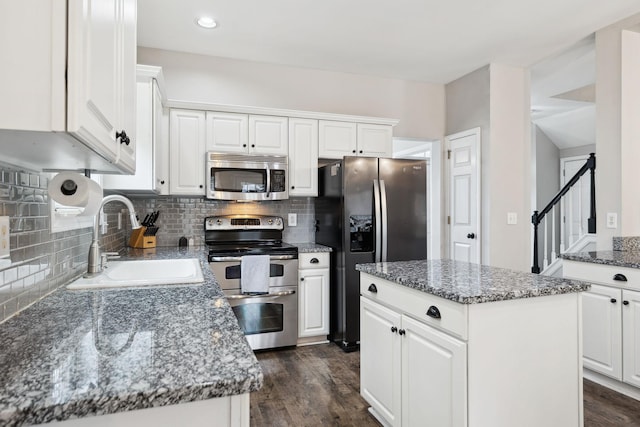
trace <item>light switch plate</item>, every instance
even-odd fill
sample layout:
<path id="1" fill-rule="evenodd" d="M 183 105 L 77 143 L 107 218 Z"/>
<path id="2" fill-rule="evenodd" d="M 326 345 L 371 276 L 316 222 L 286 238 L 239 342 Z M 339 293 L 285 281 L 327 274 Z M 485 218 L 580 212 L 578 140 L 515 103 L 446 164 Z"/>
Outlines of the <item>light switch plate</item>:
<path id="1" fill-rule="evenodd" d="M 517 223 L 517 213 L 513 212 L 508 212 L 507 215 L 507 224 L 510 225 L 516 225 Z"/>
<path id="2" fill-rule="evenodd" d="M 297 214 L 295 213 L 289 213 L 288 216 L 288 226 L 293 227 L 293 226 L 297 226 Z"/>
<path id="3" fill-rule="evenodd" d="M 9 216 L 0 216 L 0 258 L 8 257 L 10 254 L 10 233 Z"/>
<path id="4" fill-rule="evenodd" d="M 612 213 L 608 212 L 606 218 L 606 227 L 610 229 L 614 229 L 617 228 L 617 213 Z"/>

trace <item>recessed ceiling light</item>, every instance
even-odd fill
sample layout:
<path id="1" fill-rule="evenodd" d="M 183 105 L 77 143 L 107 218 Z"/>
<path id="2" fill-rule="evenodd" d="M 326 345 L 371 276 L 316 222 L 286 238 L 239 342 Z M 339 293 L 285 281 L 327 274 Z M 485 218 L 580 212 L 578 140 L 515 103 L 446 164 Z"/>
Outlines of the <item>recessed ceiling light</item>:
<path id="1" fill-rule="evenodd" d="M 198 25 L 203 28 L 210 29 L 216 28 L 217 26 L 217 22 L 212 18 L 208 16 L 202 16 L 196 19 L 197 26 Z"/>

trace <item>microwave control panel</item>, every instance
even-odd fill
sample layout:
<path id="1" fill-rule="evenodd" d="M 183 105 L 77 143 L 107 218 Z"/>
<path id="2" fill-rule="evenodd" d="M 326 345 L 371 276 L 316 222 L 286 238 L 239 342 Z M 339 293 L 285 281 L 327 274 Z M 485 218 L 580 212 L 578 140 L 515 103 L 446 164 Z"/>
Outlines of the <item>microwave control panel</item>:
<path id="1" fill-rule="evenodd" d="M 276 170 L 271 170 L 271 192 L 282 192 L 286 191 L 285 170 L 278 169 Z"/>

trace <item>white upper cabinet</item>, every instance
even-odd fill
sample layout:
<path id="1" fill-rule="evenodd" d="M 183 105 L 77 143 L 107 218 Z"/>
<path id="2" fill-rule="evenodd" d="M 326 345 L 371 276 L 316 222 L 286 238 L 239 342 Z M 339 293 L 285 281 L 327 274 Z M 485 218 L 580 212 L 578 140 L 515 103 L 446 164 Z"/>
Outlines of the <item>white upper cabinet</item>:
<path id="1" fill-rule="evenodd" d="M 205 112 L 200 111 L 172 109 L 170 113 L 170 195 L 188 195 L 205 196 L 205 149 L 206 143 Z"/>
<path id="2" fill-rule="evenodd" d="M 34 168 L 71 169 L 84 168 L 96 170 L 134 172 L 135 162 L 135 74 L 136 52 L 136 0 L 93 0 L 45 1 L 27 0 L 18 2 L 3 2 L 0 6 L 0 26 L 18 42 L 0 44 L 0 54 L 4 59 L 0 77 L 0 127 L 5 137 L 0 139 L 4 160 Z"/>
<path id="3" fill-rule="evenodd" d="M 299 196 L 316 197 L 318 194 L 317 172 L 318 162 L 318 120 L 309 119 L 289 118 L 289 180 L 290 184 L 289 193 L 290 196 Z"/>
<path id="4" fill-rule="evenodd" d="M 162 92 L 159 82 L 163 82 L 162 69 L 154 66 L 138 65 L 137 98 L 137 109 L 136 114 L 137 122 L 135 139 L 136 143 L 135 168 L 137 172 L 133 175 L 104 175 L 102 180 L 104 189 L 121 190 L 127 192 L 141 192 L 165 195 L 169 193 L 168 136 L 166 129 L 166 123 L 168 119 L 163 109 Z"/>
<path id="5" fill-rule="evenodd" d="M 357 127 L 356 123 L 320 120 L 319 123 L 319 158 L 333 158 L 340 159 L 345 156 L 354 156 L 357 152 L 357 135 L 356 131 Z"/>
<path id="6" fill-rule="evenodd" d="M 357 156 L 376 157 L 392 157 L 392 127 L 387 125 L 367 124 L 357 123 Z"/>
<path id="7" fill-rule="evenodd" d="M 245 114 L 226 113 L 218 112 L 206 112 L 207 132 L 207 137 L 206 150 L 210 151 L 230 153 L 248 153 L 248 148 L 249 144 L 248 137 L 248 128 L 249 116 Z"/>
<path id="8" fill-rule="evenodd" d="M 261 154 L 286 156 L 288 152 L 288 117 L 267 116 L 249 115 L 249 148 L 248 152 L 254 154 Z"/>
<path id="9" fill-rule="evenodd" d="M 267 116 L 217 112 L 207 112 L 207 151 L 229 153 L 273 155 L 287 156 L 288 148 L 288 117 Z"/>
<path id="10" fill-rule="evenodd" d="M 392 126 L 388 125 L 357 123 L 334 121 L 325 121 L 321 120 L 319 124 L 319 158 L 333 158 L 340 159 L 345 156 L 382 157 L 391 157 L 392 153 Z"/>

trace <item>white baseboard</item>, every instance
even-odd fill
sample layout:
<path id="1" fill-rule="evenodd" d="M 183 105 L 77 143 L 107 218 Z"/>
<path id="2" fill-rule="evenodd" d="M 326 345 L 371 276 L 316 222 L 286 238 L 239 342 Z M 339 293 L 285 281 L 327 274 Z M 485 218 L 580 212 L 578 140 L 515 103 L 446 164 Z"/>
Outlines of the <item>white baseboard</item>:
<path id="1" fill-rule="evenodd" d="M 583 377 L 596 383 L 632 398 L 640 401 L 640 389 L 617 380 L 587 369 L 583 369 Z"/>

